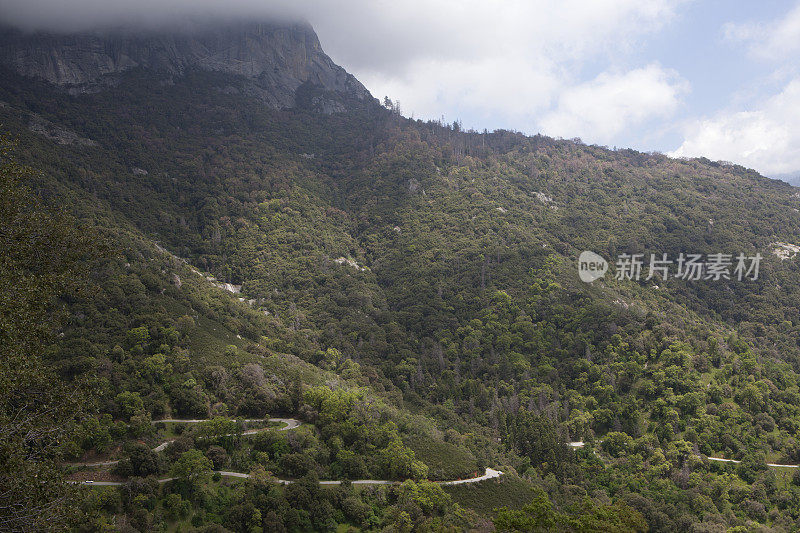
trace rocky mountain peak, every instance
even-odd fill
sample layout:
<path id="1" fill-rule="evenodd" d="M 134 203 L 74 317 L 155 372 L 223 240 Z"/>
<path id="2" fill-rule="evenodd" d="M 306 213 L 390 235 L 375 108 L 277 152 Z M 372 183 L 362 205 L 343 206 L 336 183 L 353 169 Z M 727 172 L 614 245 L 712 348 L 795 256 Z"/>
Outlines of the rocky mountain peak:
<path id="1" fill-rule="evenodd" d="M 297 89 L 304 84 L 312 84 L 332 96 L 320 107 L 327 112 L 345 110 L 344 100 L 370 98 L 370 94 L 362 84 L 325 54 L 313 29 L 306 23 L 266 22 L 226 22 L 218 24 L 203 23 L 178 28 L 141 30 L 119 29 L 69 34 L 30 32 L 7 28 L 0 31 L 0 63 L 24 76 L 42 79 L 73 93 L 94 92 L 114 83 L 128 70 L 143 68 L 169 76 L 178 76 L 193 68 L 241 76 L 249 81 L 249 89 L 269 106 L 277 108 L 294 107 Z"/>

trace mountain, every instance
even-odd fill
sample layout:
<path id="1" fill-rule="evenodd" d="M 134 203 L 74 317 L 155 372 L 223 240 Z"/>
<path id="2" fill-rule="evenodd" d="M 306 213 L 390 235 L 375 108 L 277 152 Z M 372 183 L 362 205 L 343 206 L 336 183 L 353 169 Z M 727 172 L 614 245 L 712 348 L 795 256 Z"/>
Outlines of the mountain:
<path id="1" fill-rule="evenodd" d="M 289 25 L 259 40 L 251 36 L 267 25 L 208 26 L 200 33 L 145 34 L 42 37 L 10 33 L 3 57 L 26 57 L 27 71 L 8 61 L 0 79 L 0 122 L 17 144 L 3 153 L 3 229 L 2 295 L 0 333 L 15 355 L 1 370 L 5 423 L 21 398 L 51 382 L 79 392 L 81 412 L 60 419 L 65 435 L 56 442 L 41 441 L 50 464 L 120 461 L 117 466 L 69 466 L 72 479 L 118 480 L 126 486 L 79 495 L 81 505 L 65 515 L 94 527 L 256 530 L 331 530 L 345 525 L 364 529 L 454 530 L 664 531 L 789 530 L 800 517 L 800 480 L 791 469 L 767 465 L 800 463 L 800 263 L 800 197 L 796 188 L 740 167 L 701 159 L 682 159 L 503 131 L 482 134 L 437 122 L 406 119 L 374 100 L 344 74 L 331 83 L 314 60 L 298 71 L 279 66 L 290 82 L 274 83 L 217 53 L 213 69 L 188 42 L 219 51 L 207 34 L 237 44 L 235 58 L 260 64 L 268 57 L 304 57 L 312 37 L 277 38 L 304 26 Z M 731 261 L 725 276 L 676 277 L 681 253 Z M 268 416 L 300 419 L 297 429 L 240 435 L 228 419 Z M 590 284 L 578 278 L 578 256 L 589 250 L 611 262 L 607 276 Z M 30 50 L 50 50 L 45 57 L 83 58 L 67 78 L 47 74 L 50 63 Z M 320 488 L 317 479 L 375 479 L 405 482 L 355 490 L 349 485 Z M 123 55 L 84 53 L 79 41 L 108 52 L 121 41 L 138 67 L 121 68 Z M 759 273 L 738 279 L 734 269 L 736 256 L 761 257 Z M 642 254 L 642 276 L 620 276 L 616 258 Z M 646 276 L 651 255 L 674 260 L 669 278 Z M 441 485 L 427 482 L 473 477 L 490 467 L 503 475 L 467 485 Z M 206 424 L 152 424 L 160 418 L 223 418 Z M 246 480 L 212 477 L 212 470 L 253 474 Z M 16 437 L 13 458 L 30 449 L 23 433 Z M 168 54 L 137 54 L 137 41 Z M 267 472 L 299 482 L 280 487 Z M 78 229 L 51 235 L 42 227 Z M 102 70 L 113 55 L 115 71 Z"/>
<path id="2" fill-rule="evenodd" d="M 240 76 L 249 81 L 248 89 L 264 103 L 277 109 L 294 106 L 298 88 L 305 84 L 317 86 L 337 96 L 359 100 L 370 98 L 369 92 L 355 78 L 333 62 L 322 50 L 316 34 L 308 24 L 300 23 L 241 22 L 222 25 L 211 25 L 207 23 L 186 24 L 180 28 L 140 31 L 111 30 L 78 34 L 30 33 L 7 27 L 0 31 L 0 63 L 22 75 L 42 79 L 63 88 L 73 94 L 100 90 L 103 86 L 117 83 L 120 74 L 137 68 L 158 72 L 163 83 L 169 83 L 173 76 L 180 76 L 190 69 L 198 69 Z M 328 110 L 343 110 L 343 104 L 334 99 L 326 105 Z"/>

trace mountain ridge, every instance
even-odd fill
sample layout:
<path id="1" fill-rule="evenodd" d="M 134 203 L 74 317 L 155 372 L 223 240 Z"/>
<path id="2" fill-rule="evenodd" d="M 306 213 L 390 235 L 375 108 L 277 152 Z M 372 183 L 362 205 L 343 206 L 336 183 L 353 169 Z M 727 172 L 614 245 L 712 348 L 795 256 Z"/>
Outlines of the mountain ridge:
<path id="1" fill-rule="evenodd" d="M 169 84 L 173 76 L 181 76 L 192 68 L 241 76 L 250 82 L 251 87 L 262 102 L 275 109 L 295 107 L 297 90 L 305 84 L 320 88 L 332 95 L 334 101 L 322 107 L 327 113 L 346 110 L 345 99 L 365 100 L 371 97 L 370 93 L 356 78 L 334 63 L 324 52 L 313 29 L 308 23 L 271 21 L 255 22 L 236 21 L 213 25 L 206 23 L 171 29 L 155 29 L 140 33 L 127 29 L 100 30 L 68 34 L 23 31 L 9 27 L 0 30 L 0 63 L 24 76 L 45 80 L 73 94 L 96 92 L 107 86 L 116 84 L 122 74 L 138 68 L 158 72 Z"/>

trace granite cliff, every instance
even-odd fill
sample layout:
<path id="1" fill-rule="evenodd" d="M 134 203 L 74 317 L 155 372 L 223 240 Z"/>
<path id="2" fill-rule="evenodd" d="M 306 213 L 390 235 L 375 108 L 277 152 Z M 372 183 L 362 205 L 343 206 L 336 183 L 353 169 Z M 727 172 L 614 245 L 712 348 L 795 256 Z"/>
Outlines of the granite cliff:
<path id="1" fill-rule="evenodd" d="M 321 89 L 326 96 L 317 98 L 315 102 L 321 111 L 334 112 L 346 109 L 348 101 L 371 98 L 365 87 L 325 54 L 313 29 L 304 23 L 250 22 L 229 22 L 217 25 L 205 24 L 168 29 L 137 31 L 122 29 L 69 34 L 30 32 L 7 28 L 0 31 L 0 64 L 22 75 L 45 80 L 72 93 L 95 92 L 116 83 L 121 75 L 134 69 L 147 69 L 169 78 L 182 75 L 189 69 L 200 69 L 237 75 L 247 80 L 247 89 L 272 108 L 294 107 L 298 88 L 306 84 Z"/>

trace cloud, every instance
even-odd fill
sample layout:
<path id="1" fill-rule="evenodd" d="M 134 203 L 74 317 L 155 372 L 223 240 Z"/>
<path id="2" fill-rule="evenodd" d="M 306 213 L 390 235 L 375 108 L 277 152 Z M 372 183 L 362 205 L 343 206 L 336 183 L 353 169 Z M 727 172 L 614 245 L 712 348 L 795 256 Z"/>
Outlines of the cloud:
<path id="1" fill-rule="evenodd" d="M 158 0 L 3 0 L 0 9 L 0 21 L 23 29 L 70 32 L 109 28 L 114 27 L 150 28 L 180 23 L 186 20 L 212 20 L 246 18 L 281 19 L 304 19 L 304 13 L 287 0 L 265 1 L 255 0 Z"/>
<path id="2" fill-rule="evenodd" d="M 495 2 L 472 0 L 406 0 L 402 2 L 388 2 L 384 0 L 339 2 L 318 1 L 311 3 L 301 0 L 300 5 L 324 39 L 328 51 L 335 57 L 347 57 L 351 68 L 384 71 L 388 68 L 401 69 L 422 60 L 471 60 L 487 58 L 552 56 L 559 60 L 581 58 L 624 46 L 635 36 L 645 34 L 670 20 L 680 0 L 611 0 L 604 2 L 588 0 L 506 0 Z"/>
<path id="3" fill-rule="evenodd" d="M 99 26 L 138 25 L 179 21 L 187 17 L 262 17 L 301 18 L 310 21 L 320 33 L 325 35 L 326 45 L 335 53 L 346 53 L 354 67 L 382 68 L 400 62 L 424 58 L 477 57 L 534 45 L 554 51 L 581 53 L 611 35 L 620 41 L 634 33 L 646 32 L 671 18 L 675 6 L 686 0 L 606 0 L 504 0 L 493 2 L 474 0 L 405 0 L 399 3 L 383 0 L 195 0 L 4 0 L 0 6 L 0 20 L 30 29 L 85 30 Z"/>
<path id="4" fill-rule="evenodd" d="M 651 119 L 670 117 L 679 107 L 681 95 L 688 91 L 689 85 L 674 72 L 653 64 L 645 67 L 618 74 L 602 73 L 593 80 L 567 89 L 558 97 L 558 106 L 541 120 L 544 133 L 555 136 L 569 137 L 573 132 L 581 132 L 593 142 L 608 143 L 626 129 L 640 125 Z"/>
<path id="5" fill-rule="evenodd" d="M 728 23 L 723 28 L 724 36 L 729 40 L 746 44 L 752 57 L 772 61 L 795 60 L 797 52 L 800 51 L 800 2 L 781 18 L 767 23 Z"/>
<path id="6" fill-rule="evenodd" d="M 800 120 L 800 77 L 797 73 L 796 59 L 800 48 L 800 2 L 781 17 L 768 22 L 729 23 L 722 28 L 725 38 L 730 42 L 745 44 L 750 58 L 772 70 L 770 74 L 751 80 L 749 92 L 734 92 L 735 103 L 729 108 L 705 117 L 689 121 L 683 127 L 684 138 L 680 146 L 669 155 L 678 156 L 701 156 L 734 162 L 773 176 L 796 173 L 800 168 L 800 130 L 796 127 Z"/>
<path id="7" fill-rule="evenodd" d="M 710 158 L 730 161 L 754 168 L 771 176 L 795 172 L 800 168 L 800 130 L 796 127 L 800 120 L 800 77 L 791 81 L 778 93 L 752 109 L 722 112 L 712 117 L 692 121 L 685 127 L 685 139 L 679 148 L 670 154 L 674 156 L 705 156 Z"/>
<path id="8" fill-rule="evenodd" d="M 104 26 L 129 25 L 159 26 L 192 18 L 275 18 L 306 19 L 314 26 L 327 53 L 361 80 L 378 98 L 386 95 L 401 101 L 404 112 L 423 118 L 462 119 L 465 126 L 479 129 L 504 127 L 535 133 L 543 127 L 566 137 L 584 136 L 587 140 L 609 142 L 626 127 L 626 121 L 642 122 L 650 118 L 665 117 L 676 108 L 682 91 L 680 79 L 657 67 L 625 64 L 642 39 L 669 23 L 684 0 L 507 0 L 488 2 L 481 0 L 346 0 L 142 0 L 132 1 L 85 0 L 4 0 L 0 19 L 30 28 L 73 30 Z M 655 90 L 649 97 L 636 90 Z M 589 69 L 594 80 L 585 80 Z"/>
<path id="9" fill-rule="evenodd" d="M 377 95 L 390 95 L 398 98 L 405 113 L 425 118 L 436 118 L 445 113 L 452 119 L 467 115 L 473 117 L 474 123 L 466 125 L 477 127 L 514 127 L 521 128 L 523 124 L 531 124 L 536 114 L 549 106 L 561 86 L 556 66 L 549 62 L 532 65 L 514 58 L 497 58 L 491 57 L 475 61 L 430 59 L 416 60 L 407 67 L 410 74 L 399 76 L 377 71 L 368 71 L 358 77 Z"/>
<path id="10" fill-rule="evenodd" d="M 409 0 L 388 6 L 383 2 L 342 4 L 331 17 L 318 12 L 309 16 L 329 54 L 349 69 L 378 97 L 386 95 L 399 100 L 405 113 L 421 118 L 437 118 L 444 114 L 449 120 L 460 118 L 468 128 L 512 128 L 531 133 L 541 131 L 541 119 L 550 112 L 562 93 L 583 84 L 584 69 L 610 69 L 616 73 L 640 40 L 672 20 L 682 0 L 612 0 L 604 3 L 591 0 L 507 0 L 502 2 Z M 564 136 L 593 138 L 596 129 L 592 131 L 577 129 L 563 132 Z M 632 108 L 637 103 L 650 104 L 640 100 L 631 100 L 625 116 L 638 117 L 640 113 Z M 605 95 L 586 90 L 582 94 L 589 99 Z M 651 116 L 666 116 L 649 108 L 644 113 Z M 363 20 L 363 24 L 351 24 L 354 19 Z M 573 121 L 570 125 L 583 126 L 587 124 Z"/>

